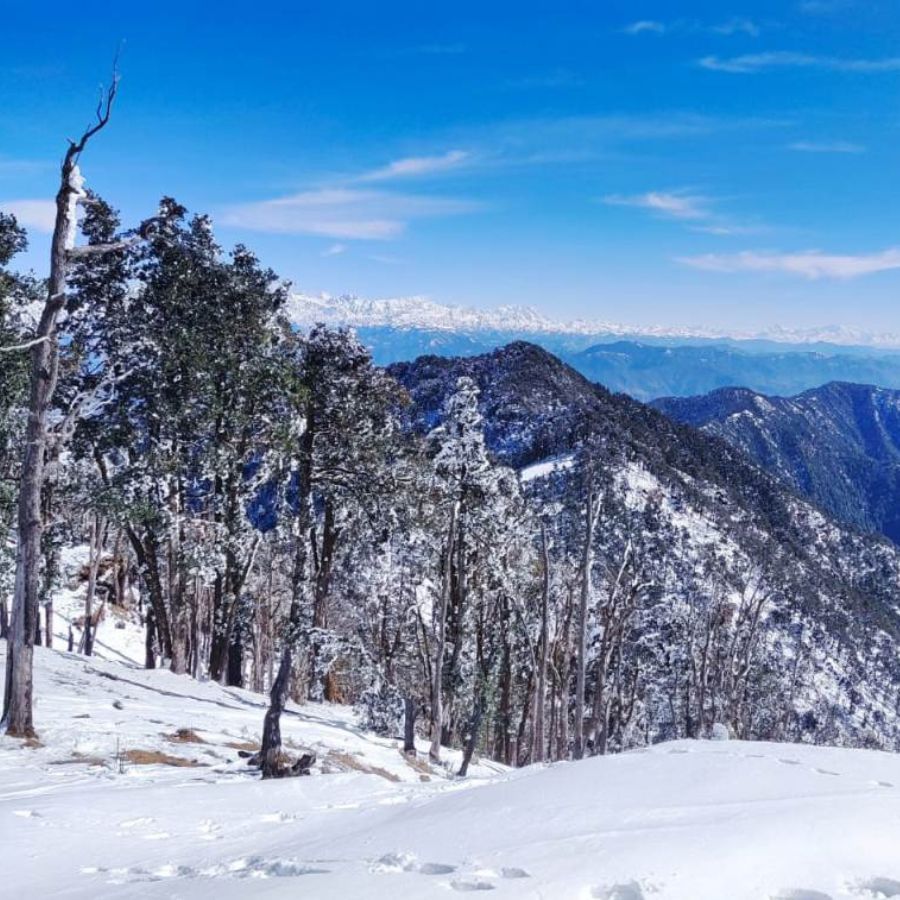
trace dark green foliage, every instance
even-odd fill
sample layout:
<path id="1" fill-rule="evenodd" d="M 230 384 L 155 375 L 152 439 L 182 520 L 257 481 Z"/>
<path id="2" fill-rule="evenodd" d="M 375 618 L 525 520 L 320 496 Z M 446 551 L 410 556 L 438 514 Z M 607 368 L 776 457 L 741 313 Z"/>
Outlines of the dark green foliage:
<path id="1" fill-rule="evenodd" d="M 7 268 L 14 256 L 26 248 L 27 242 L 24 230 L 20 228 L 13 216 L 0 212 L 0 348 L 8 348 L 0 354 L 0 592 L 7 591 L 12 574 L 13 561 L 9 549 L 8 535 L 13 523 L 17 493 L 16 488 L 21 453 L 20 444 L 25 415 L 24 409 L 27 389 L 27 368 L 29 356 L 27 349 L 13 350 L 7 349 L 28 341 L 21 319 L 24 305 L 37 297 L 40 286 L 34 279 L 16 274 Z"/>

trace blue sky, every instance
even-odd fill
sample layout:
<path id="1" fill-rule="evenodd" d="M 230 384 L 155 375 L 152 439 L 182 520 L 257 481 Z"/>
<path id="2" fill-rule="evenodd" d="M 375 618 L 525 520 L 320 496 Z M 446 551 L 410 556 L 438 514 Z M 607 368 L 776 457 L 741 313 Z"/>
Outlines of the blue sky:
<path id="1" fill-rule="evenodd" d="M 0 208 L 11 208 L 31 227 L 34 242 L 26 263 L 42 270 L 54 169 L 68 137 L 87 121 L 117 45 L 123 40 L 121 93 L 112 123 L 83 157 L 87 183 L 120 208 L 129 224 L 151 214 L 163 193 L 213 217 L 222 243 L 245 242 L 299 289 L 370 296 L 427 295 L 437 300 L 485 307 L 522 302 L 555 317 L 595 317 L 630 323 L 753 328 L 839 325 L 900 332 L 900 11 L 896 0 L 802 0 L 778 2 L 625 2 L 402 4 L 333 2 L 116 4 L 46 0 L 3 9 L 4 53 L 0 65 Z"/>

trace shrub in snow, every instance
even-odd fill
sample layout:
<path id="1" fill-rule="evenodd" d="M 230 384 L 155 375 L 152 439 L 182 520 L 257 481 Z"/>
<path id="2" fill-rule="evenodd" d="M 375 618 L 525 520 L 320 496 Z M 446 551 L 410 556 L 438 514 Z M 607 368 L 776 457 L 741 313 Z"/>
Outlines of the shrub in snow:
<path id="1" fill-rule="evenodd" d="M 382 680 L 363 692 L 357 704 L 357 711 L 363 727 L 380 735 L 394 737 L 401 733 L 404 707 L 403 699 L 396 687 Z"/>
<path id="2" fill-rule="evenodd" d="M 725 741 L 729 740 L 731 736 L 728 726 L 722 723 L 716 722 L 711 727 L 708 736 L 710 740 L 719 741 Z"/>

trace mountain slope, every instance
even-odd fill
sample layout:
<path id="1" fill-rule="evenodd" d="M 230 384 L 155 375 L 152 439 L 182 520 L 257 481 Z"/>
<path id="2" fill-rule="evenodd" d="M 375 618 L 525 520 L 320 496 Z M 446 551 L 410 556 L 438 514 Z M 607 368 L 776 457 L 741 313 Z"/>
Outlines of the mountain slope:
<path id="1" fill-rule="evenodd" d="M 46 712 L 40 748 L 0 736 L 0 808 L 5 852 L 4 883 L 7 896 L 227 900 L 250 897 L 412 900 L 488 891 L 498 898 L 596 898 L 600 900 L 869 900 L 900 895 L 898 796 L 900 792 L 900 757 L 880 752 L 752 742 L 669 741 L 640 752 L 512 771 L 482 768 L 476 778 L 422 781 L 398 750 L 398 743 L 358 731 L 338 707 L 312 704 L 292 708 L 285 724 L 291 737 L 305 745 L 334 748 L 336 759 L 355 759 L 355 767 L 316 768 L 308 778 L 261 782 L 250 774 L 225 740 L 240 743 L 255 735 L 262 714 L 260 697 L 158 670 L 147 671 L 36 648 L 37 688 Z M 117 731 L 122 751 L 156 745 L 199 766 L 116 764 Z M 175 743 L 158 733 L 192 725 L 207 744 Z"/>
<path id="2" fill-rule="evenodd" d="M 610 386 L 644 400 L 666 396 L 690 396 L 733 385 L 747 386 L 762 393 L 791 394 L 834 380 L 878 383 L 900 388 L 900 368 L 895 357 L 851 355 L 834 348 L 824 352 L 773 350 L 750 352 L 742 347 L 715 344 L 678 346 L 662 346 L 620 341 L 615 343 L 598 344 L 578 352 L 565 354 L 566 361 L 591 380 Z"/>
<path id="3" fill-rule="evenodd" d="M 585 439 L 602 448 L 597 461 L 608 470 L 630 507 L 639 509 L 652 500 L 673 536 L 669 550 L 674 568 L 687 571 L 712 553 L 723 569 L 764 572 L 778 584 L 778 599 L 768 618 L 771 674 L 778 684 L 800 654 L 809 659 L 810 675 L 802 698 L 789 698 L 801 720 L 807 711 L 812 730 L 800 729 L 811 740 L 823 740 L 817 727 L 837 728 L 830 740 L 900 748 L 900 722 L 897 711 L 900 671 L 896 651 L 900 638 L 900 550 L 884 540 L 868 536 L 829 519 L 725 441 L 674 421 L 655 409 L 595 385 L 551 355 L 531 344 L 517 343 L 480 357 L 450 360 L 430 356 L 389 368 L 411 393 L 413 425 L 424 432 L 438 421 L 442 404 L 462 374 L 479 384 L 487 441 L 500 460 L 525 471 L 529 491 L 580 490 L 577 468 L 567 462 Z M 664 607 L 674 611 L 685 601 L 686 581 L 675 579 Z M 567 465 L 542 464 L 547 459 L 563 460 Z"/>
<path id="4" fill-rule="evenodd" d="M 900 543 L 900 392 L 858 384 L 832 383 L 793 397 L 767 397 L 745 389 L 729 388 L 698 397 L 662 399 L 653 405 L 678 420 L 698 427 L 736 446 L 797 491 L 809 497 L 833 515 L 862 528 L 881 532 Z"/>

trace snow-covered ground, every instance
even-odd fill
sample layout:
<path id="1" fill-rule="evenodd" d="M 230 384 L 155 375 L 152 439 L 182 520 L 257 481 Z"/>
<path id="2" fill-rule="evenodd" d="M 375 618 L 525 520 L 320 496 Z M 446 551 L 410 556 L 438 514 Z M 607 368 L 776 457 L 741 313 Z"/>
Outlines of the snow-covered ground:
<path id="1" fill-rule="evenodd" d="M 739 742 L 676 742 L 618 756 L 512 771 L 483 763 L 463 782 L 429 769 L 423 751 L 414 765 L 401 756 L 396 742 L 361 732 L 346 709 L 315 705 L 291 707 L 284 723 L 285 736 L 294 746 L 315 748 L 320 761 L 313 776 L 261 783 L 236 753 L 253 744 L 261 724 L 264 699 L 251 693 L 128 665 L 40 649 L 36 651 L 39 747 L 0 738 L 0 817 L 4 866 L 0 895 L 12 897 L 221 898 L 255 896 L 327 898 L 426 898 L 489 890 L 499 897 L 635 900 L 852 900 L 900 896 L 900 757 L 878 752 Z M 171 758 L 149 765 L 154 752 Z"/>

